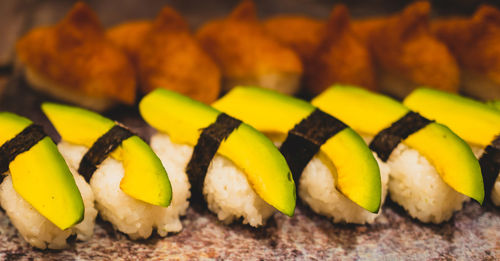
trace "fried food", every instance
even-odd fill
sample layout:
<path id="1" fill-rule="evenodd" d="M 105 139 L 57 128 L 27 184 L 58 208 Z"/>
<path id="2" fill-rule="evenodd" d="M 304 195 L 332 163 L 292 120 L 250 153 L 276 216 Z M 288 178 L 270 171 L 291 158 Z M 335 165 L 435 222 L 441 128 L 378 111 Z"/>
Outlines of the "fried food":
<path id="1" fill-rule="evenodd" d="M 135 21 L 123 23 L 117 26 L 111 28 L 107 30 L 107 37 L 118 47 L 127 54 L 134 64 L 135 66 L 137 63 L 137 52 L 142 46 L 145 37 L 151 28 L 152 22 L 148 20 L 144 20 L 140 21 Z"/>
<path id="2" fill-rule="evenodd" d="M 299 58 L 294 51 L 286 47 L 265 32 L 264 27 L 258 22 L 255 5 L 252 1 L 243 1 L 228 17 L 209 22 L 199 29 L 196 36 L 205 49 L 220 66 L 224 79 L 223 88 L 227 90 L 237 85 L 255 85 L 289 94 L 295 93 L 298 89 L 302 72 L 302 65 Z"/>
<path id="3" fill-rule="evenodd" d="M 403 97 L 416 87 L 424 85 L 449 92 L 456 92 L 459 84 L 459 71 L 456 61 L 446 46 L 431 34 L 429 26 L 430 3 L 426 2 L 417 2 L 405 8 L 401 13 L 385 18 L 378 18 L 355 22 L 354 29 L 361 39 L 365 39 L 370 49 L 377 67 L 378 81 L 378 88 L 394 96 Z"/>
<path id="4" fill-rule="evenodd" d="M 220 71 L 215 63 L 191 34 L 188 23 L 174 10 L 169 7 L 164 7 L 154 21 L 140 21 L 126 23 L 108 30 L 108 36 L 114 43 L 125 51 L 134 63 L 138 71 L 140 89 L 143 93 L 147 93 L 159 87 L 179 92 L 192 98 L 207 103 L 211 103 L 218 97 L 220 90 Z"/>
<path id="5" fill-rule="evenodd" d="M 324 36 L 325 32 L 325 22 L 321 20 L 299 15 L 280 15 L 269 19 L 264 22 L 263 23 L 266 32 L 283 44 L 293 49 L 298 54 L 302 61 L 312 59 Z"/>
<path id="6" fill-rule="evenodd" d="M 436 20 L 431 23 L 432 33 L 446 44 L 457 59 L 460 66 L 461 72 L 462 91 L 469 95 L 485 100 L 500 99 L 500 47 L 498 44 L 500 41 L 500 11 L 493 6 L 483 5 L 478 8 L 473 16 L 469 18 L 463 17 L 456 17 Z"/>
<path id="7" fill-rule="evenodd" d="M 82 106 L 101 111 L 107 109 L 116 103 L 133 104 L 135 99 L 136 84 L 133 67 L 127 57 L 106 38 L 105 32 L 96 15 L 86 4 L 78 2 L 64 19 L 54 26 L 37 28 L 31 31 L 17 42 L 16 49 L 19 62 L 24 66 L 27 80 L 33 88 L 49 94 L 53 96 Z"/>
<path id="8" fill-rule="evenodd" d="M 317 94 L 333 84 L 337 83 L 357 85 L 370 89 L 375 89 L 375 78 L 371 56 L 365 44 L 354 33 L 350 24 L 349 12 L 346 6 L 338 5 L 332 11 L 329 18 L 326 22 L 319 20 L 302 16 L 280 16 L 267 20 L 264 24 L 267 32 L 284 44 L 294 50 L 300 57 L 304 66 L 305 74 L 305 85 L 312 93 Z"/>
<path id="9" fill-rule="evenodd" d="M 327 22 L 324 36 L 319 46 L 314 53 L 312 60 L 306 62 L 306 85 L 314 94 L 318 94 L 335 83 L 357 85 L 371 90 L 375 89 L 375 77 L 371 55 L 367 47 L 354 33 L 350 25 L 350 19 L 348 9 L 343 5 L 338 5 L 332 11 L 330 17 Z"/>

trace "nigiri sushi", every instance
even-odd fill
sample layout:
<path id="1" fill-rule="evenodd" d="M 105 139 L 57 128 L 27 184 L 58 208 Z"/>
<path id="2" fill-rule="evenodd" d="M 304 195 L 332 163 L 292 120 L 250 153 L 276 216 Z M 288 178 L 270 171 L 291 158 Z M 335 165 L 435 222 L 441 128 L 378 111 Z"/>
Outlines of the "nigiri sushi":
<path id="1" fill-rule="evenodd" d="M 500 167 L 500 112 L 483 103 L 458 95 L 425 88 L 419 88 L 406 97 L 403 103 L 411 109 L 430 119 L 435 120 L 447 126 L 459 136 L 469 143 L 479 160 L 483 176 L 486 198 L 491 200 L 495 205 L 500 206 L 500 179 L 499 175 Z"/>
<path id="2" fill-rule="evenodd" d="M 240 119 L 246 122 L 271 137 L 280 148 L 291 169 L 298 186 L 299 196 L 316 212 L 332 218 L 334 222 L 363 223 L 372 223 L 378 215 L 380 207 L 386 197 L 388 177 L 388 167 L 378 159 L 380 170 L 372 153 L 360 136 L 342 122 L 316 108 L 307 102 L 269 90 L 255 87 L 236 87 L 214 103 L 213 107 Z"/>
<path id="3" fill-rule="evenodd" d="M 291 172 L 284 158 L 270 140 L 250 126 L 209 106 L 172 91 L 161 89 L 157 89 L 144 97 L 139 104 L 140 112 L 144 120 L 159 131 L 151 139 L 151 146 L 166 165 L 171 165 L 177 174 L 188 178 L 191 184 L 191 193 L 192 201 L 206 202 L 209 209 L 216 214 L 219 220 L 228 223 L 241 218 L 244 223 L 255 227 L 263 225 L 276 209 L 287 215 L 292 216 L 295 208 L 295 186 Z"/>
<path id="4" fill-rule="evenodd" d="M 173 178 L 174 200 L 172 200 L 172 187 L 167 173 L 160 160 L 145 142 L 125 127 L 96 113 L 81 108 L 52 103 L 42 103 L 42 109 L 61 136 L 62 141 L 58 145 L 59 150 L 70 167 L 77 170 L 79 174 L 89 183 L 96 200 L 96 205 L 102 218 L 111 222 L 116 229 L 127 234 L 131 239 L 148 238 L 155 227 L 159 236 L 165 236 L 170 232 L 178 232 L 183 228 L 178 216 L 185 213 L 188 203 L 187 180 Z"/>
<path id="5" fill-rule="evenodd" d="M 434 122 L 410 110 L 400 103 L 388 97 L 355 87 L 337 85 L 330 88 L 312 100 L 312 104 L 343 121 L 360 133 L 374 137 L 370 143 L 370 148 L 390 166 L 389 187 L 389 192 L 391 199 L 405 208 L 411 216 L 423 222 L 440 223 L 450 219 L 453 213 L 461 209 L 463 202 L 471 198 L 482 204 L 484 197 L 484 188 L 479 164 L 469 146 L 455 134 L 443 125 Z"/>
<path id="6" fill-rule="evenodd" d="M 97 212 L 94 207 L 94 198 L 89 186 L 74 172 L 69 169 L 53 141 L 44 133 L 42 128 L 26 118 L 7 112 L 0 112 L 0 119 L 0 173 L 0 205 L 5 210 L 11 221 L 26 241 L 35 247 L 42 249 L 48 248 L 55 249 L 60 249 L 67 246 L 67 239 L 72 235 L 76 235 L 79 240 L 88 240 L 92 235 Z"/>

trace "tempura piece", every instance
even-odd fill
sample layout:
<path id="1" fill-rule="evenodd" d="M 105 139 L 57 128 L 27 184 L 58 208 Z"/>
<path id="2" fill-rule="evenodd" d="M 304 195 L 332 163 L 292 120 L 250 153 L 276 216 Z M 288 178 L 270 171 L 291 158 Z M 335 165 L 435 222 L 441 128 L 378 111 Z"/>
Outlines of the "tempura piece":
<path id="1" fill-rule="evenodd" d="M 461 68 L 461 77 L 463 92 L 467 94 L 485 100 L 500 99 L 500 47 L 498 44 L 500 41 L 500 11 L 494 7 L 482 4 L 471 18 L 461 18 L 457 17 L 437 20 L 432 22 L 431 27 L 434 34 L 447 45 L 456 58 Z"/>
<path id="2" fill-rule="evenodd" d="M 354 23 L 354 31 L 359 34 L 361 39 L 366 39 L 377 66 L 378 80 L 378 87 L 389 94 L 399 97 L 404 97 L 415 87 L 423 85 L 450 92 L 456 92 L 459 84 L 459 71 L 455 60 L 445 45 L 431 34 L 428 22 L 429 18 L 430 6 L 429 2 L 417 2 L 405 8 L 401 13 L 385 18 L 378 18 L 365 20 Z"/>
<path id="3" fill-rule="evenodd" d="M 283 44 L 293 49 L 298 54 L 302 61 L 311 60 L 324 37 L 325 31 L 325 22 L 321 20 L 299 15 L 279 15 L 265 21 L 263 24 L 267 33 L 271 35 Z"/>
<path id="4" fill-rule="evenodd" d="M 306 86 L 312 93 L 317 94 L 333 84 L 338 83 L 358 85 L 373 90 L 375 86 L 375 78 L 371 56 L 366 46 L 353 31 L 350 24 L 349 12 L 346 6 L 338 5 L 332 11 L 329 18 L 326 22 L 301 16 L 280 16 L 268 20 L 265 24 L 266 30 L 284 44 L 290 47 L 299 54 L 305 69 L 305 80 Z"/>
<path id="5" fill-rule="evenodd" d="M 142 20 L 140 21 L 136 21 L 128 22 L 118 25 L 107 30 L 107 37 L 118 47 L 127 54 L 134 64 L 135 66 L 137 63 L 137 52 L 142 46 L 145 37 L 151 28 L 152 22 L 148 20 Z"/>
<path id="6" fill-rule="evenodd" d="M 78 2 L 62 21 L 54 26 L 37 28 L 31 31 L 18 41 L 16 48 L 19 61 L 24 65 L 27 79 L 31 86 L 36 89 L 61 99 L 90 108 L 101 111 L 107 109 L 116 103 L 133 104 L 135 99 L 135 89 L 136 85 L 133 66 L 124 54 L 110 42 L 106 38 L 105 32 L 100 23 L 96 14 L 84 3 Z"/>
<path id="7" fill-rule="evenodd" d="M 224 79 L 224 89 L 230 89 L 237 85 L 254 85 L 276 90 L 288 94 L 294 93 L 298 90 L 302 71 L 302 66 L 299 57 L 290 49 L 286 47 L 267 34 L 257 18 L 255 5 L 251 0 L 241 2 L 227 18 L 211 21 L 199 29 L 196 36 L 207 51 L 220 66 Z"/>
<path id="8" fill-rule="evenodd" d="M 138 70 L 141 92 L 147 93 L 159 87 L 175 91 L 206 103 L 211 103 L 218 97 L 220 90 L 220 72 L 217 66 L 190 33 L 189 25 L 176 11 L 169 7 L 164 7 L 154 21 L 139 21 L 126 23 L 113 28 L 108 31 L 108 36 L 116 45 L 121 47 L 135 64 Z"/>
<path id="9" fill-rule="evenodd" d="M 306 62 L 306 85 L 313 93 L 318 94 L 332 85 L 340 83 L 362 86 L 368 89 L 375 89 L 375 76 L 373 68 L 372 59 L 369 51 L 366 46 L 353 32 L 350 25 L 348 9 L 343 5 L 339 5 L 334 8 L 326 25 L 325 34 L 321 43 L 315 52 L 312 60 Z"/>

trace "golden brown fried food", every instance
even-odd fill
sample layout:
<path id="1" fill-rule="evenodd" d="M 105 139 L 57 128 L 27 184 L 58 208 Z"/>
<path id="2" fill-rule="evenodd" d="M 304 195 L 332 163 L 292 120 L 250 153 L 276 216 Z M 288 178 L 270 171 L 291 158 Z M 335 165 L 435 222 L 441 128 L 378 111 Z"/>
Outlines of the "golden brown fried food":
<path id="1" fill-rule="evenodd" d="M 303 16 L 293 15 L 280 15 L 266 20 L 263 24 L 266 31 L 268 33 L 283 44 L 293 49 L 299 56 L 303 60 L 311 60 L 316 50 L 320 45 L 325 33 L 325 22 L 321 20 Z"/>
<path id="2" fill-rule="evenodd" d="M 265 25 L 266 31 L 284 44 L 290 47 L 299 54 L 305 69 L 305 85 L 312 93 L 317 94 L 333 84 L 338 83 L 357 85 L 371 89 L 375 89 L 375 80 L 371 56 L 366 46 L 353 31 L 351 27 L 348 9 L 343 5 L 338 5 L 332 11 L 329 18 L 326 22 L 302 16 L 280 16 L 266 20 Z"/>
<path id="3" fill-rule="evenodd" d="M 399 97 L 405 97 L 414 87 L 425 85 L 446 91 L 456 92 L 459 84 L 459 70 L 455 60 L 446 46 L 431 34 L 429 26 L 430 3 L 426 2 L 417 2 L 408 6 L 400 13 L 387 18 L 379 18 L 366 20 L 354 23 L 354 29 L 361 39 L 365 39 L 372 53 L 377 67 L 378 81 L 378 87 L 386 92 Z"/>
<path id="4" fill-rule="evenodd" d="M 18 60 L 24 65 L 28 82 L 35 88 L 61 99 L 97 110 L 104 110 L 118 102 L 128 104 L 133 104 L 135 99 L 135 91 L 136 85 L 133 66 L 125 55 L 108 40 L 102 27 L 96 15 L 86 4 L 78 2 L 64 19 L 54 26 L 34 29 L 19 40 L 16 46 Z"/>
<path id="5" fill-rule="evenodd" d="M 299 57 L 290 49 L 281 44 L 265 32 L 263 27 L 257 19 L 255 6 L 252 1 L 243 1 L 227 18 L 211 21 L 199 29 L 196 36 L 207 51 L 220 66 L 224 79 L 224 88 L 229 89 L 237 85 L 255 85 L 289 94 L 296 92 L 299 87 L 300 79 L 302 72 L 302 66 Z"/>
<path id="6" fill-rule="evenodd" d="M 365 44 L 354 34 L 350 25 L 350 19 L 348 9 L 343 5 L 339 5 L 334 8 L 326 24 L 326 29 L 321 43 L 313 55 L 313 59 L 305 62 L 306 66 L 306 80 L 308 88 L 314 93 L 319 93 L 331 85 L 336 83 L 358 85 L 370 89 L 375 89 L 375 78 L 371 56 L 369 51 Z"/>
<path id="7" fill-rule="evenodd" d="M 217 66 L 205 52 L 190 32 L 188 24 L 176 11 L 169 7 L 164 7 L 154 21 L 141 21 L 125 23 L 108 30 L 108 36 L 115 44 L 123 49 L 134 63 L 138 71 L 141 92 L 146 93 L 160 87 L 173 90 L 205 103 L 211 103 L 218 97 L 220 90 L 220 72 Z"/>
<path id="8" fill-rule="evenodd" d="M 478 8 L 474 15 L 470 18 L 451 18 L 436 20 L 431 23 L 431 27 L 434 34 L 448 46 L 457 59 L 461 69 L 461 78 L 463 91 L 468 94 L 484 100 L 500 99 L 500 11 L 493 6 L 483 5 Z"/>
<path id="9" fill-rule="evenodd" d="M 145 21 L 139 21 L 127 22 L 111 28 L 107 30 L 107 36 L 114 44 L 125 52 L 132 60 L 135 64 L 137 61 L 137 52 L 142 46 L 144 38 L 151 28 L 152 22 L 144 20 Z"/>

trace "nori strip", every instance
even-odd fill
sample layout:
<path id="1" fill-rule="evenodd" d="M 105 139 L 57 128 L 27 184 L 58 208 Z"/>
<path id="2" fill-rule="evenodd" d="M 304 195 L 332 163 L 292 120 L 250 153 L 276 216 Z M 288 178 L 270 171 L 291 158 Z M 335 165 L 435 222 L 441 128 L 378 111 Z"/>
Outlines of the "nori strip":
<path id="1" fill-rule="evenodd" d="M 483 178 L 485 193 L 485 198 L 490 199 L 492 190 L 500 170 L 500 134 L 491 142 L 491 144 L 486 147 L 485 150 L 479 160 L 480 165 Z"/>
<path id="2" fill-rule="evenodd" d="M 386 162 L 390 156 L 392 152 L 397 146 L 400 142 L 407 138 L 410 135 L 416 132 L 424 127 L 433 121 L 430 120 L 413 111 L 410 111 L 405 115 L 395 122 L 389 127 L 385 129 L 378 133 L 370 143 L 369 147 L 372 151 L 376 152 L 379 157 L 382 161 Z"/>
<path id="3" fill-rule="evenodd" d="M 203 187 L 205 177 L 210 163 L 217 151 L 222 141 L 226 139 L 236 129 L 240 126 L 241 122 L 240 120 L 233 118 L 222 112 L 217 118 L 215 122 L 203 129 L 194 148 L 193 153 L 186 169 L 191 187 L 192 195 L 191 197 L 193 201 L 203 201 L 202 189 Z"/>
<path id="4" fill-rule="evenodd" d="M 315 109 L 310 115 L 305 118 L 292 129 L 288 133 L 287 137 L 280 148 L 280 151 L 285 158 L 292 172 L 293 177 L 297 184 L 304 169 L 308 163 L 319 150 L 322 145 L 329 139 L 348 126 L 341 121 L 319 109 Z"/>
<path id="5" fill-rule="evenodd" d="M 113 127 L 100 137 L 97 140 L 86 153 L 80 162 L 78 172 L 84 177 L 87 182 L 89 182 L 93 174 L 96 170 L 98 165 L 99 165 L 108 157 L 109 153 L 113 151 L 125 140 L 134 135 L 131 131 L 124 127 L 119 125 L 114 125 Z"/>
<path id="6" fill-rule="evenodd" d="M 47 136 L 44 132 L 42 127 L 38 125 L 31 124 L 18 134 L 12 139 L 4 143 L 0 148 L 0 174 L 5 172 L 9 170 L 10 162 L 14 160 L 18 155 L 29 150 L 41 140 Z"/>

